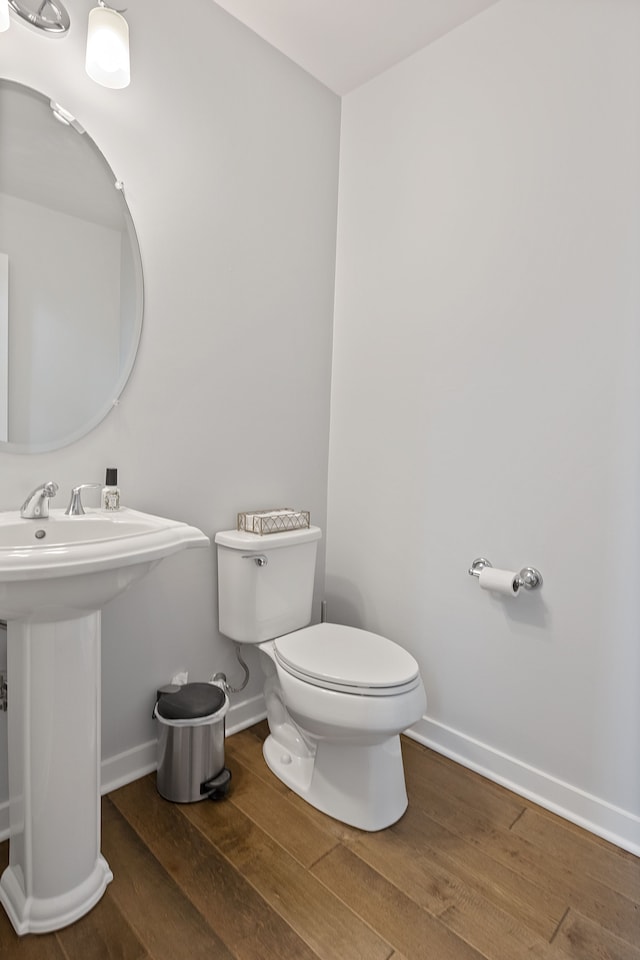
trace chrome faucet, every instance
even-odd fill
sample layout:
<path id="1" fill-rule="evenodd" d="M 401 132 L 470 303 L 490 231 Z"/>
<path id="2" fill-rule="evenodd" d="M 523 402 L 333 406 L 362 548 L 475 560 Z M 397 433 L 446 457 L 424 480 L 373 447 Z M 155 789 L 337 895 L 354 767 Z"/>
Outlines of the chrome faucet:
<path id="1" fill-rule="evenodd" d="M 73 516 L 86 514 L 81 500 L 81 491 L 88 488 L 102 488 L 103 484 L 95 482 L 91 482 L 89 483 L 84 483 L 72 488 L 71 498 L 65 514 Z"/>
<path id="2" fill-rule="evenodd" d="M 49 500 L 55 496 L 59 488 L 57 483 L 52 480 L 40 485 L 32 491 L 23 504 L 20 510 L 20 517 L 27 519 L 43 519 L 49 517 Z"/>

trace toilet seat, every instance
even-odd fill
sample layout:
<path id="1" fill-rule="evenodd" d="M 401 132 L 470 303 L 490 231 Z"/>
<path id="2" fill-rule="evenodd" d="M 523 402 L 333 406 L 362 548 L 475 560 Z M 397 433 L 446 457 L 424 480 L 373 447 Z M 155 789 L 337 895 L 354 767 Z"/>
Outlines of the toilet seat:
<path id="1" fill-rule="evenodd" d="M 276 662 L 285 672 L 315 686 L 351 694 L 380 697 L 399 695 L 414 689 L 421 683 L 418 664 L 408 652 L 387 638 L 364 630 L 337 624 L 321 623 L 278 638 L 272 643 Z"/>

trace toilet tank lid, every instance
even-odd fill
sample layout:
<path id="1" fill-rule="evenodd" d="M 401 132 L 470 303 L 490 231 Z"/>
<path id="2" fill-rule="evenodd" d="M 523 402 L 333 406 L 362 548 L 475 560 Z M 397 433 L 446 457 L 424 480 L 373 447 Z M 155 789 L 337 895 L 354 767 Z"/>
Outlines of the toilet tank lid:
<path id="1" fill-rule="evenodd" d="M 218 532 L 215 537 L 215 543 L 233 549 L 261 552 L 277 548 L 291 546 L 320 539 L 322 535 L 321 528 L 314 526 L 306 528 L 263 535 L 254 534 L 243 531 L 231 530 Z"/>

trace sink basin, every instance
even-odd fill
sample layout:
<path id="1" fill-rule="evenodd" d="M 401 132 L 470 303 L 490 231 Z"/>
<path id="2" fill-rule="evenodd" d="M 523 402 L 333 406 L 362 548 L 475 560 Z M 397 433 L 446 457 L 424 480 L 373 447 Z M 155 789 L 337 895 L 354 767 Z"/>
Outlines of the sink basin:
<path id="1" fill-rule="evenodd" d="M 0 513 L 0 581 L 20 581 L 24 576 L 42 578 L 89 572 L 137 562 L 141 558 L 150 560 L 158 559 L 189 546 L 207 545 L 210 541 L 200 530 L 183 523 L 123 507 L 112 515 L 101 511 L 87 511 L 83 516 L 68 516 L 61 510 L 52 510 L 49 517 L 43 520 L 22 519 L 17 511 Z"/>
<path id="2" fill-rule="evenodd" d="M 166 527 L 166 522 L 152 516 L 138 513 L 132 510 L 124 509 L 112 518 L 107 514 L 87 514 L 75 517 L 68 516 L 60 511 L 51 511 L 49 518 L 41 521 L 23 519 L 16 513 L 0 514 L 0 548 L 3 558 L 14 555 L 20 555 L 20 551 L 46 548 L 54 546 L 86 544 L 126 538 L 147 533 L 158 532 Z"/>
<path id="3" fill-rule="evenodd" d="M 210 545 L 209 538 L 194 526 L 122 507 L 118 512 L 87 511 L 83 516 L 68 516 L 54 509 L 46 519 L 26 520 L 16 512 L 0 512 L 0 619 L 7 620 L 9 771 L 9 865 L 0 878 L 0 901 L 18 934 L 51 932 L 74 922 L 96 905 L 113 875 L 100 850 L 101 607 L 167 556 L 185 548 Z"/>
<path id="4" fill-rule="evenodd" d="M 17 511 L 0 513 L 0 618 L 7 620 L 20 619 L 56 621 L 99 608 L 144 574 L 161 559 L 187 547 L 209 545 L 209 539 L 199 530 L 184 523 L 125 508 L 112 515 L 101 511 L 88 511 L 83 516 L 68 516 L 61 510 L 52 510 L 45 520 L 22 519 Z"/>

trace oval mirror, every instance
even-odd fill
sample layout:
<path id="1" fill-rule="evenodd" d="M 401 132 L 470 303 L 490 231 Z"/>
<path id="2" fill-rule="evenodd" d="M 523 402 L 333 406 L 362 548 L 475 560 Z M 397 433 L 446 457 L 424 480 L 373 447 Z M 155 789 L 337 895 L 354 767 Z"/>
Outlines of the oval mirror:
<path id="1" fill-rule="evenodd" d="M 85 435 L 105 417 L 119 397 L 133 367 L 142 327 L 143 287 L 141 258 L 135 230 L 122 188 L 96 144 L 71 114 L 39 93 L 16 82 L 0 79 L 0 372 L 0 452 L 33 453 L 61 448 Z"/>

